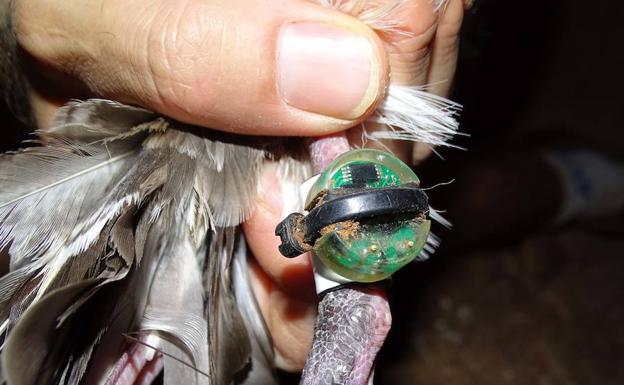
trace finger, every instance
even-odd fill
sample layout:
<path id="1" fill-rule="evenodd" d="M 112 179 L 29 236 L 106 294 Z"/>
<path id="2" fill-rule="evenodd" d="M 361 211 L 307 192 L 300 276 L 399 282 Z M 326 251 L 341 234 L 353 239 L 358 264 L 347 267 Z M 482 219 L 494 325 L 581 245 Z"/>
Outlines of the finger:
<path id="1" fill-rule="evenodd" d="M 97 2 L 40 0 L 19 0 L 17 10 L 17 31 L 20 44 L 40 66 L 79 79 L 91 94 L 144 106 L 187 123 L 247 134 L 284 135 L 317 135 L 344 129 L 357 123 L 373 108 L 382 95 L 387 78 L 387 59 L 379 38 L 364 24 L 340 12 L 301 0 L 275 1 L 240 0 L 218 1 L 189 0 L 185 1 L 101 0 Z"/>
<path id="2" fill-rule="evenodd" d="M 464 5 L 463 0 L 445 0 L 441 5 L 438 11 L 438 19 L 436 31 L 431 47 L 428 70 L 426 76 L 426 81 L 428 91 L 434 94 L 442 96 L 447 96 L 449 92 L 455 72 L 457 59 L 459 39 L 459 34 L 463 17 Z M 416 165 L 421 163 L 430 156 L 434 150 L 433 146 L 427 143 L 416 143 L 413 148 L 412 157 L 412 163 Z"/>
<path id="3" fill-rule="evenodd" d="M 391 72 L 391 83 L 401 85 L 422 85 L 426 84 L 430 57 L 430 46 L 436 32 L 437 24 L 437 6 L 433 0 L 411 0 L 405 2 L 393 16 L 397 25 L 396 31 L 382 34 L 386 48 L 389 53 L 389 64 Z"/>
<path id="4" fill-rule="evenodd" d="M 444 96 L 448 95 L 455 72 L 459 45 L 459 35 L 463 19 L 464 8 L 464 4 L 462 0 L 448 0 L 440 10 L 438 28 L 433 43 L 430 64 L 427 79 L 427 84 L 429 84 L 429 91 L 437 95 Z"/>
<path id="5" fill-rule="evenodd" d="M 251 216 L 242 226 L 247 243 L 256 260 L 252 262 L 251 276 L 253 288 L 265 321 L 271 334 L 278 367 L 285 370 L 294 371 L 303 369 L 307 352 L 311 344 L 317 298 L 315 289 L 311 262 L 307 253 L 298 257 L 289 259 L 281 255 L 278 250 L 280 240 L 274 233 L 276 225 L 290 212 L 299 208 L 290 207 L 288 196 L 297 192 L 297 186 L 288 186 L 283 178 L 279 177 L 274 163 L 267 163 L 261 181 L 260 197 Z"/>
<path id="6" fill-rule="evenodd" d="M 435 36 L 438 19 L 436 2 L 429 0 L 411 0 L 404 2 L 391 17 L 396 27 L 389 31 L 383 32 L 380 35 L 389 54 L 390 78 L 392 84 L 407 85 L 426 85 L 429 70 L 431 43 Z M 413 159 L 413 143 L 409 141 L 383 140 L 381 141 L 367 141 L 366 147 L 390 151 L 407 163 L 411 163 Z M 365 129 L 369 134 L 377 130 L 384 130 L 388 129 L 383 125 L 367 123 Z M 360 144 L 361 132 L 356 128 L 349 133 L 352 143 Z M 380 4 L 390 3 L 395 0 L 382 0 Z M 417 148 L 430 148 L 426 144 Z"/>
<path id="7" fill-rule="evenodd" d="M 250 273 L 252 287 L 264 319 L 270 332 L 275 354 L 275 363 L 278 368 L 289 371 L 300 371 L 304 366 L 307 354 L 311 345 L 317 305 L 315 301 L 302 300 L 293 296 L 293 292 L 282 289 L 271 279 L 263 268 L 258 264 L 257 260 L 252 259 Z"/>
<path id="8" fill-rule="evenodd" d="M 316 300 L 312 271 L 312 266 L 308 253 L 294 258 L 287 258 L 279 253 L 280 238 L 275 235 L 275 227 L 286 216 L 299 208 L 291 204 L 293 194 L 297 194 L 298 186 L 287 186 L 285 180 L 279 176 L 274 163 L 267 163 L 262 176 L 259 198 L 251 215 L 243 225 L 244 234 L 251 251 L 256 257 L 258 262 L 273 282 L 283 290 L 302 300 L 312 301 Z"/>

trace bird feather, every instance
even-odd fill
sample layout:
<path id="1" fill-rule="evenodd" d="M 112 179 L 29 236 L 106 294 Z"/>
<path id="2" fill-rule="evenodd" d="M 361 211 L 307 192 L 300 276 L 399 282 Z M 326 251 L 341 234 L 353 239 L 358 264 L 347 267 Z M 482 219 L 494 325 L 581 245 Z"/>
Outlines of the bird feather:
<path id="1" fill-rule="evenodd" d="M 177 348 L 183 346 L 183 351 L 199 367 L 205 367 L 214 379 L 226 379 L 249 359 L 249 341 L 236 306 L 228 269 L 233 251 L 234 228 L 249 212 L 257 190 L 258 170 L 266 155 L 263 150 L 237 143 L 220 142 L 172 129 L 176 123 L 159 118 L 144 110 L 99 100 L 71 104 L 60 112 L 55 121 L 59 126 L 41 134 L 41 145 L 0 158 L 0 178 L 7 182 L 0 192 L 0 238 L 3 246 L 9 245 L 12 273 L 0 279 L 0 287 L 7 287 L 2 303 L 8 310 L 0 313 L 5 318 L 12 313 L 6 350 L 1 354 L 10 361 L 17 345 L 28 344 L 28 333 L 12 333 L 32 317 L 30 311 L 64 290 L 97 279 L 97 283 L 82 291 L 55 313 L 55 319 L 45 318 L 47 330 L 54 330 L 54 322 L 64 325 L 81 318 L 96 298 L 108 312 L 102 313 L 102 319 L 113 324 L 122 312 L 121 303 L 135 309 L 132 316 L 123 317 L 122 328 L 126 331 L 143 326 L 158 331 Z M 105 325 L 89 334 L 88 343 L 68 346 L 63 354 L 50 355 L 47 351 L 39 351 L 54 370 L 44 378 L 60 383 L 79 383 L 92 357 L 101 357 L 100 348 L 112 350 L 121 343 L 100 343 L 102 339 L 114 338 Z M 169 293 L 179 297 L 194 292 L 194 300 L 166 302 L 164 294 L 173 283 L 168 275 L 175 267 L 186 275 L 179 279 L 187 285 Z M 37 379 L 20 373 L 9 378 L 17 383 L 36 383 Z M 165 359 L 169 372 L 167 383 L 173 381 L 179 366 Z M 110 285 L 120 291 L 117 296 L 107 300 L 101 296 Z M 98 372 L 106 376 L 115 365 L 101 366 Z M 235 360 L 225 359 L 224 350 L 237 352 Z M 151 265 L 152 275 L 138 272 Z M 174 303 L 186 304 L 178 309 L 167 307 Z M 223 357 L 211 360 L 213 366 L 208 368 L 208 357 Z M 154 299 L 150 306 L 146 306 L 147 297 Z M 157 274 L 154 266 L 164 266 Z M 142 280 L 151 284 L 129 283 Z M 215 332 L 207 333 L 208 324 Z"/>
<path id="2" fill-rule="evenodd" d="M 138 330 L 159 341 L 160 348 L 209 375 L 202 377 L 175 360 L 165 358 L 165 384 L 179 383 L 180 378 L 188 378 L 190 383 L 229 384 L 236 373 L 249 366 L 251 353 L 265 363 L 272 359 L 268 337 L 249 286 L 244 284 L 245 248 L 237 244 L 237 225 L 248 216 L 257 193 L 260 168 L 268 155 L 256 138 L 246 139 L 230 134 L 219 134 L 163 118 L 147 110 L 97 98 L 83 102 L 73 101 L 59 111 L 50 130 L 39 132 L 33 147 L 0 157 L 0 249 L 9 248 L 11 272 L 0 279 L 0 332 L 5 334 L 0 375 L 10 384 L 44 384 L 113 383 L 129 364 L 128 345 L 122 334 Z M 389 87 L 388 96 L 370 120 L 389 126 L 387 131 L 376 131 L 367 138 L 417 140 L 443 145 L 458 129 L 454 118 L 460 107 L 447 100 L 426 95 L 422 87 Z M 404 1 L 391 2 L 376 7 L 364 0 L 320 0 L 326 5 L 350 13 L 378 31 L 407 35 L 392 18 Z M 310 173 L 305 162 L 280 162 L 279 171 L 285 179 L 299 180 Z M 69 336 L 80 325 L 86 325 L 82 334 Z M 432 237 L 428 251 L 438 241 Z M 239 250 L 234 264 L 234 250 Z M 269 381 L 270 374 L 261 377 Z"/>

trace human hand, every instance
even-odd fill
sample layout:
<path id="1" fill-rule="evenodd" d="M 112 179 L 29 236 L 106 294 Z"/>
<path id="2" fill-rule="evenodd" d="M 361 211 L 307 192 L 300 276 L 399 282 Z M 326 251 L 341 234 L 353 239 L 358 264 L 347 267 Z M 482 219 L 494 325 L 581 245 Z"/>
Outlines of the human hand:
<path id="1" fill-rule="evenodd" d="M 146 2 L 142 0 L 101 0 L 96 2 L 39 0 L 17 0 L 15 17 L 18 42 L 27 55 L 30 79 L 33 86 L 33 106 L 40 126 L 46 126 L 57 108 L 70 98 L 97 96 L 142 106 L 186 123 L 244 134 L 312 136 L 343 130 L 360 122 L 379 100 L 387 83 L 387 61 L 381 41 L 363 24 L 337 11 L 304 1 L 276 1 L 262 2 L 250 0 L 207 1 L 203 0 Z"/>
<path id="2" fill-rule="evenodd" d="M 273 163 L 265 169 L 261 189 L 263 193 L 251 217 L 243 226 L 247 241 L 256 259 L 254 274 L 255 291 L 272 335 L 277 355 L 278 366 L 296 371 L 303 367 L 311 342 L 316 310 L 316 294 L 314 289 L 311 260 L 307 254 L 291 259 L 284 258 L 278 251 L 279 239 L 274 234 L 275 227 L 288 213 L 288 197 L 292 195 L 294 186 L 285 186 L 279 175 Z M 407 34 L 385 34 L 381 36 L 388 55 L 392 82 L 396 84 L 411 85 L 429 84 L 428 91 L 443 97 L 448 94 L 456 63 L 459 31 L 461 26 L 464 8 L 470 6 L 469 2 L 450 0 L 437 12 L 433 3 L 425 0 L 408 1 L 395 16 L 400 26 Z M 413 148 L 405 142 L 383 143 L 406 161 L 421 161 L 430 155 L 432 150 L 429 144 L 417 143 Z M 367 125 L 367 130 L 380 128 Z M 352 136 L 357 141 L 359 133 Z"/>
<path id="3" fill-rule="evenodd" d="M 142 106 L 187 123 L 244 134 L 313 136 L 343 130 L 361 122 L 383 96 L 390 70 L 393 82 L 405 84 L 432 84 L 430 91 L 442 95 L 446 93 L 454 71 L 459 28 L 463 12 L 461 0 L 451 0 L 437 13 L 431 0 L 408 0 L 396 15 L 403 29 L 411 34 L 377 36 L 361 22 L 340 12 L 311 3 L 297 0 L 261 2 L 252 0 L 161 2 L 110 0 L 97 2 L 38 0 L 17 0 L 15 20 L 19 43 L 28 58 L 33 108 L 40 126 L 47 127 L 57 107 L 72 98 L 102 97 Z M 258 259 L 254 271 L 256 293 L 271 332 L 281 367 L 294 370 L 302 367 L 312 334 L 315 300 L 310 263 L 305 256 L 286 261 L 277 251 L 278 240 L 272 233 L 281 216 L 280 182 L 270 168 L 265 173 L 265 182 L 275 187 L 263 197 L 244 228 L 251 250 Z"/>

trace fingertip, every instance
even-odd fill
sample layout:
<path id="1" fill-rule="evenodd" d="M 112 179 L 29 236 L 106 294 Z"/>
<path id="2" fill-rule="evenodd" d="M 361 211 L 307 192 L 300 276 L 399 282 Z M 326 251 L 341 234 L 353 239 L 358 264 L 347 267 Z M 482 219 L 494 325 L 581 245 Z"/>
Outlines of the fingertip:
<path id="1" fill-rule="evenodd" d="M 430 157 L 433 152 L 433 146 L 427 143 L 418 142 L 414 143 L 412 151 L 412 157 L 411 161 L 412 165 L 419 165 L 425 160 Z"/>

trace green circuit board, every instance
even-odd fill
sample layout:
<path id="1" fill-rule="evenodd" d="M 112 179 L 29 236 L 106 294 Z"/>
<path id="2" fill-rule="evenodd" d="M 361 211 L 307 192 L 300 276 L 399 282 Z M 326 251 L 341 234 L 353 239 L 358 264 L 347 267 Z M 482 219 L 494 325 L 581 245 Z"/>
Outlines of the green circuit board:
<path id="1" fill-rule="evenodd" d="M 382 164 L 359 161 L 354 161 L 346 164 L 338 169 L 331 177 L 330 182 L 331 188 L 359 187 L 372 188 L 380 188 L 392 186 L 397 186 L 401 184 L 400 177 L 388 167 Z"/>
<path id="2" fill-rule="evenodd" d="M 314 244 L 313 251 L 325 265 L 338 274 L 348 279 L 360 282 L 372 282 L 385 279 L 404 266 L 418 257 L 426 242 L 431 224 L 423 215 L 408 217 L 399 214 L 397 217 L 360 221 L 347 221 L 327 226 Z M 403 185 L 407 183 L 418 186 L 420 180 L 411 169 L 397 158 L 385 152 L 369 149 L 351 151 L 337 158 L 321 175 L 309 193 L 306 205 L 324 191 L 356 189 L 376 189 Z"/>

